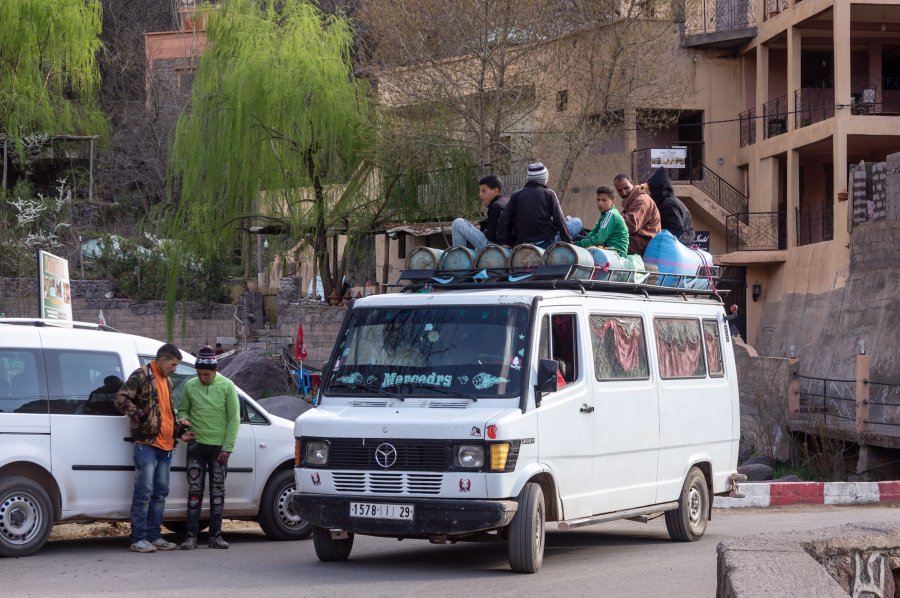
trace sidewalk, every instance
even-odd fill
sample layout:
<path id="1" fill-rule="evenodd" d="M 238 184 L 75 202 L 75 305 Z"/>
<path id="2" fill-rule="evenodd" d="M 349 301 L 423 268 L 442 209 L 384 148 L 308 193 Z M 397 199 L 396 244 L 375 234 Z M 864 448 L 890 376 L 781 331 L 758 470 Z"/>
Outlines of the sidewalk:
<path id="1" fill-rule="evenodd" d="M 740 489 L 746 494 L 745 498 L 714 497 L 713 508 L 737 508 L 781 506 L 799 504 L 853 505 L 893 501 L 900 501 L 900 481 L 885 481 L 881 482 L 747 482 L 740 484 Z"/>

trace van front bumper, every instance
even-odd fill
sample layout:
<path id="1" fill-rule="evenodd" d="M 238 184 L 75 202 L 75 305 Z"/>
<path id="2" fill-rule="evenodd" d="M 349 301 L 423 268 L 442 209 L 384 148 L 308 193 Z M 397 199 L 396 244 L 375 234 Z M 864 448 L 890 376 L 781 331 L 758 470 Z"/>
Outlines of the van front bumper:
<path id="1" fill-rule="evenodd" d="M 514 517 L 518 505 L 515 500 L 460 500 L 412 498 L 399 496 L 386 500 L 373 499 L 368 496 L 343 496 L 294 493 L 293 498 L 293 507 L 298 516 L 316 526 L 362 534 L 410 537 L 427 537 L 435 535 L 460 535 L 506 527 Z M 400 504 L 414 507 L 413 520 L 377 519 L 350 517 L 350 502 L 362 502 L 372 504 Z"/>

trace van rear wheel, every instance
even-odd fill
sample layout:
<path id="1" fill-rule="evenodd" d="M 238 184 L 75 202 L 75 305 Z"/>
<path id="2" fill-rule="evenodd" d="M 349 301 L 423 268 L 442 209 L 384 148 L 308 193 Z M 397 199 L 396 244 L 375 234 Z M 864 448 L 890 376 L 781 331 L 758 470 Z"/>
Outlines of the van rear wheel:
<path id="1" fill-rule="evenodd" d="M 697 467 L 692 467 L 688 473 L 680 496 L 678 508 L 665 513 L 665 520 L 668 533 L 673 540 L 685 542 L 690 542 L 698 540 L 704 535 L 709 518 L 710 506 L 710 497 L 705 474 Z"/>
<path id="2" fill-rule="evenodd" d="M 515 515 L 508 528 L 508 558 L 512 571 L 526 573 L 534 573 L 538 571 L 542 564 L 545 540 L 545 508 L 543 492 L 539 484 L 530 481 L 524 487 L 518 498 L 518 507 Z"/>
<path id="3" fill-rule="evenodd" d="M 337 539 L 333 538 L 330 529 L 314 526 L 312 532 L 315 551 L 319 560 L 327 562 L 332 561 L 344 561 L 348 559 L 352 549 L 354 538 L 354 533 L 348 533 L 348 538 Z"/>
<path id="4" fill-rule="evenodd" d="M 29 478 L 18 476 L 12 476 L 0 480 L 0 557 L 20 557 L 30 555 L 36 552 L 45 544 L 52 528 L 54 515 L 51 500 L 48 494 L 40 484 Z"/>

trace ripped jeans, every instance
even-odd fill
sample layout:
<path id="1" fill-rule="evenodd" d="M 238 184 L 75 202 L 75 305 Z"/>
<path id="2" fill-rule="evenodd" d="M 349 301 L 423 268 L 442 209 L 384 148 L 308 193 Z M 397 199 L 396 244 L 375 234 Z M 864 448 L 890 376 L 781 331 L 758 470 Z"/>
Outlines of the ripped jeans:
<path id="1" fill-rule="evenodd" d="M 218 458 L 222 447 L 192 442 L 187 449 L 187 478 L 189 489 L 187 515 L 187 533 L 196 536 L 198 535 L 206 473 L 209 472 L 210 484 L 209 488 L 210 506 L 210 516 L 209 531 L 210 537 L 220 534 L 224 509 L 225 493 L 225 481 L 227 473 L 227 466 L 219 463 Z"/>

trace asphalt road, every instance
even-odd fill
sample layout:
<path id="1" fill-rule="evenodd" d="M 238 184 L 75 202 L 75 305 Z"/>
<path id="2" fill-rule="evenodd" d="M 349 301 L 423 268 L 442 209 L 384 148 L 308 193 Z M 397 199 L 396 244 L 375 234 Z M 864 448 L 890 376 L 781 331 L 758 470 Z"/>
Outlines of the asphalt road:
<path id="1" fill-rule="evenodd" d="M 202 547 L 193 552 L 129 553 L 125 537 L 50 541 L 38 555 L 20 559 L 0 559 L 0 596 L 205 596 L 275 597 L 324 596 L 356 597 L 487 596 L 635 596 L 698 597 L 715 595 L 717 543 L 727 538 L 773 531 L 804 530 L 849 523 L 900 521 L 900 506 L 870 506 L 852 507 L 817 506 L 715 511 L 706 535 L 700 542 L 686 544 L 669 541 L 662 518 L 646 524 L 623 521 L 570 531 L 549 533 L 543 567 L 535 576 L 510 573 L 503 544 L 430 545 L 426 542 L 357 537 L 349 562 L 319 563 L 311 541 L 287 543 L 269 541 L 256 528 L 227 533 L 232 549 L 220 552 Z"/>

